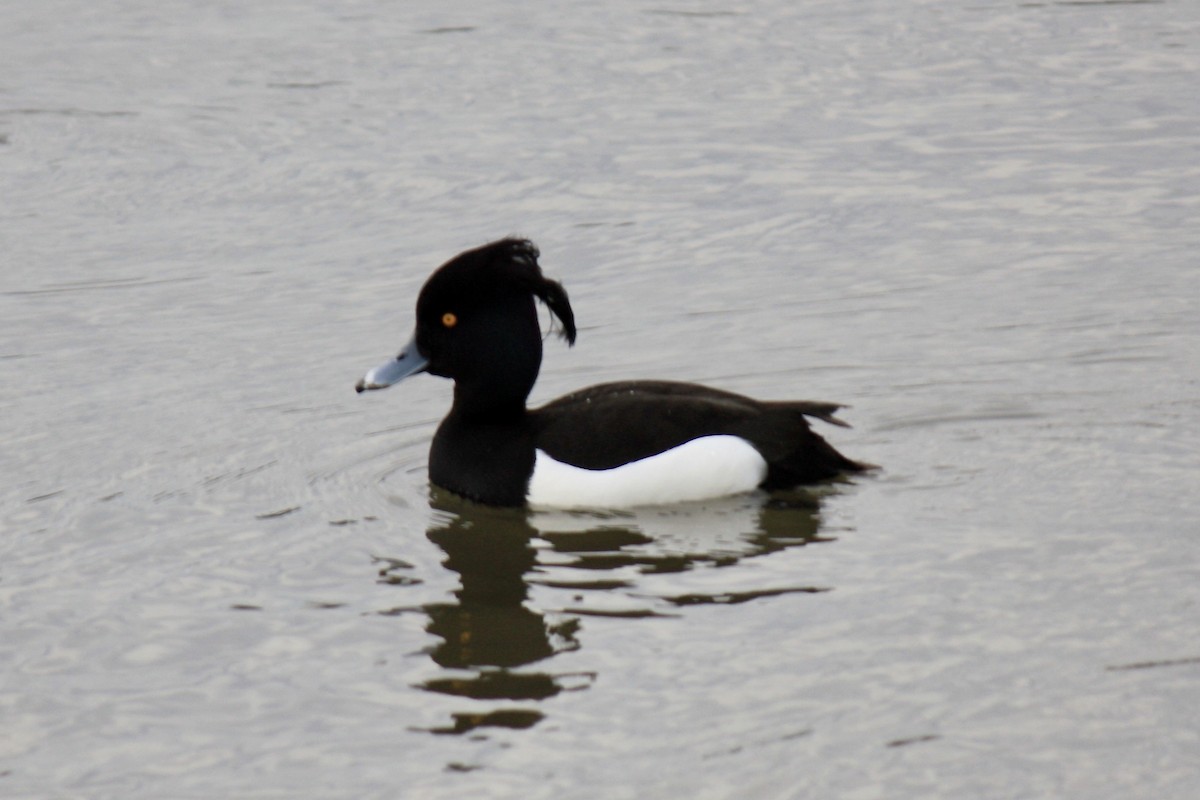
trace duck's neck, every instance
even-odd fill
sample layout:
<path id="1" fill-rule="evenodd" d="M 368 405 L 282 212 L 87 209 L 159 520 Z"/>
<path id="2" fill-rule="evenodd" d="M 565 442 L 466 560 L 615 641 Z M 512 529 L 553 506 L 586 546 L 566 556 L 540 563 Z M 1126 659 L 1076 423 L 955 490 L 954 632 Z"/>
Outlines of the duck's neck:
<path id="1" fill-rule="evenodd" d="M 526 401 L 530 388 L 514 385 L 509 382 L 473 381 L 469 382 L 460 380 L 455 382 L 454 393 L 454 400 L 451 414 L 466 422 L 498 423 L 521 420 L 526 412 Z"/>
<path id="2" fill-rule="evenodd" d="M 518 506 L 524 503 L 528 484 L 535 462 L 535 451 L 525 404 L 527 389 L 510 381 L 465 381 L 460 378 L 455 384 L 454 403 L 449 415 L 443 420 L 431 444 L 429 466 L 430 479 L 434 484 L 475 501 L 493 505 Z"/>

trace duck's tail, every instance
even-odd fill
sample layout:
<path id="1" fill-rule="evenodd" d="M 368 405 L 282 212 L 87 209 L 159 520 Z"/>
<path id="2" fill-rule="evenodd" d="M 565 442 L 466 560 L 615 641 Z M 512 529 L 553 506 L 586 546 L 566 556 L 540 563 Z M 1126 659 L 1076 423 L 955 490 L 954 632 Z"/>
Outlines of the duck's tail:
<path id="1" fill-rule="evenodd" d="M 790 401 L 770 404 L 779 409 L 798 415 L 798 434 L 782 457 L 768 458 L 768 476 L 763 488 L 788 488 L 798 485 L 814 483 L 834 478 L 841 474 L 856 473 L 877 469 L 876 465 L 851 459 L 841 453 L 820 435 L 813 431 L 803 418 L 811 417 L 836 426 L 850 428 L 849 424 L 834 414 L 844 407 L 839 404 L 816 401 Z"/>

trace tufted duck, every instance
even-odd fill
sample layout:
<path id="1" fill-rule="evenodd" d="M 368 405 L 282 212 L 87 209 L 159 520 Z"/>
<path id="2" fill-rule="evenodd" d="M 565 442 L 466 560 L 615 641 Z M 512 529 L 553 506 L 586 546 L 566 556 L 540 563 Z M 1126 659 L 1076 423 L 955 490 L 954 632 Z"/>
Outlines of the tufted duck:
<path id="1" fill-rule="evenodd" d="M 508 238 L 462 253 L 441 266 L 428 280 L 417 298 L 415 335 L 397 356 L 367 373 L 355 390 L 381 389 L 422 371 L 454 380 L 454 405 L 434 435 L 429 458 L 429 478 L 436 485 L 478 502 L 501 506 L 624 507 L 702 499 L 753 490 L 788 488 L 870 468 L 847 458 L 809 428 L 806 415 L 846 427 L 835 415 L 838 404 L 807 401 L 761 401 L 696 384 L 662 381 L 632 381 L 601 384 L 569 394 L 534 410 L 525 408 L 542 360 L 542 338 L 534 299 L 541 300 L 562 325 L 561 335 L 572 345 L 576 336 L 574 315 L 563 286 L 541 274 L 536 247 L 530 241 Z"/>

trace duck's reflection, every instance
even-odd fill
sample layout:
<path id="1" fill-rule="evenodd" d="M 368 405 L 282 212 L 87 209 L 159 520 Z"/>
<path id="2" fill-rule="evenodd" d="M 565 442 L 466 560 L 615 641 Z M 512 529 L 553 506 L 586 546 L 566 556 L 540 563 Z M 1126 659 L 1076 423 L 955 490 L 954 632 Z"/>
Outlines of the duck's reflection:
<path id="1" fill-rule="evenodd" d="M 529 590 L 526 575 L 537 566 L 537 553 L 531 543 L 536 533 L 525 511 L 479 507 L 435 497 L 435 507 L 450 511 L 441 524 L 430 529 L 427 537 L 448 555 L 443 565 L 460 575 L 460 588 L 455 594 L 457 602 L 426 605 L 424 609 L 429 616 L 428 631 L 442 640 L 430 653 L 437 664 L 448 669 L 477 671 L 474 677 L 437 679 L 424 684 L 428 690 L 480 699 L 544 699 L 562 690 L 551 675 L 516 673 L 512 669 L 538 662 L 560 651 L 577 648 L 575 619 L 555 625 L 525 605 Z"/>
<path id="2" fill-rule="evenodd" d="M 429 620 L 425 629 L 439 640 L 429 654 L 448 674 L 421 684 L 424 690 L 472 699 L 523 703 L 542 701 L 565 690 L 586 688 L 595 676 L 526 669 L 561 652 L 577 649 L 581 617 L 592 616 L 635 618 L 677 614 L 679 607 L 707 603 L 736 603 L 789 592 L 819 592 L 825 588 L 802 585 L 760 587 L 702 593 L 674 594 L 662 590 L 664 583 L 646 586 L 653 576 L 710 566 L 728 568 L 741 560 L 820 541 L 820 495 L 798 491 L 785 496 L 737 498 L 692 507 L 640 511 L 634 514 L 539 513 L 474 505 L 435 489 L 429 498 L 438 520 L 428 531 L 428 539 L 446 552 L 445 567 L 458 574 L 460 585 L 453 601 L 422 606 Z M 496 710 L 455 714 L 452 725 L 432 731 L 459 735 L 486 726 L 526 729 L 542 719 L 541 711 L 527 708 L 504 708 Z M 526 605 L 533 585 L 564 592 L 562 603 L 545 613 Z"/>

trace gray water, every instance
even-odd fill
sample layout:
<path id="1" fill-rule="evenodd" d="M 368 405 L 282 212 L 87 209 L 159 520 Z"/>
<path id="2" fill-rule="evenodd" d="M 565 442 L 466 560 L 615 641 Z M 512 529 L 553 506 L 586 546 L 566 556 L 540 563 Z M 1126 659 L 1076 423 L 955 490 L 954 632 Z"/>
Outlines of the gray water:
<path id="1" fill-rule="evenodd" d="M 934 798 L 1195 798 L 1200 792 L 1200 264 L 1200 5 L 1190 2 L 539 3 L 230 2 L 6 3 L 0 18 L 0 788 L 3 798 Z M 881 473 L 778 498 L 754 496 L 618 515 L 492 512 L 429 493 L 426 446 L 451 390 L 432 376 L 358 398 L 354 380 L 406 340 L 416 292 L 432 268 L 462 249 L 514 232 L 535 238 L 546 270 L 569 289 L 582 332 L 573 350 L 551 339 L 535 402 L 605 379 L 648 377 L 697 380 L 759 397 L 841 400 L 854 430 L 822 429 L 847 455 L 884 465 Z"/>

